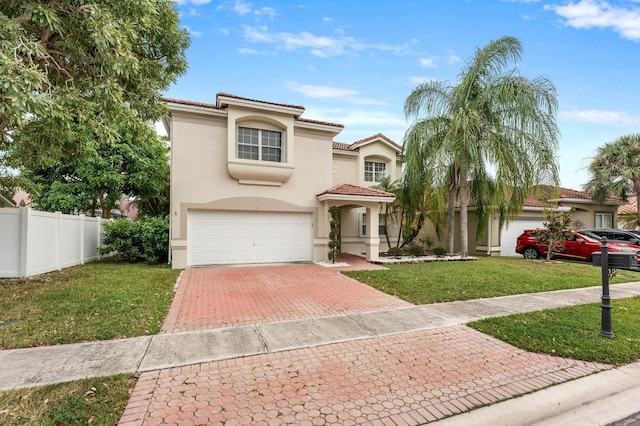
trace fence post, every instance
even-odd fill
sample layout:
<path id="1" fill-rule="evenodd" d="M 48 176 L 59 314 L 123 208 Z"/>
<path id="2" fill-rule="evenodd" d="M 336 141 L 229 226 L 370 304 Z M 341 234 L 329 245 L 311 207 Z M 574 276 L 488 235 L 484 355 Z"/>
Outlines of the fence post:
<path id="1" fill-rule="evenodd" d="M 20 238 L 20 264 L 19 277 L 22 278 L 27 277 L 28 269 L 28 227 L 31 208 L 20 208 L 21 215 Z"/>
<path id="2" fill-rule="evenodd" d="M 80 214 L 80 264 L 83 265 L 85 264 L 85 237 L 84 239 L 85 233 L 85 214 Z"/>
<path id="3" fill-rule="evenodd" d="M 59 211 L 55 211 L 57 224 L 55 237 L 56 241 L 56 252 L 55 254 L 56 264 L 58 271 L 62 270 L 61 262 L 62 240 L 62 213 Z"/>

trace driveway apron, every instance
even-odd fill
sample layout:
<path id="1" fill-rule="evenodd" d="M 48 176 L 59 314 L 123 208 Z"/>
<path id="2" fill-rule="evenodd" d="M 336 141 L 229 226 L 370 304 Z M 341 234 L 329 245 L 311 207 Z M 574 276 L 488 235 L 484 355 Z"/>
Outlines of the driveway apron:
<path id="1" fill-rule="evenodd" d="M 462 325 L 450 326 L 211 362 L 144 372 L 140 376 L 119 424 L 124 426 L 181 425 L 322 425 L 326 424 L 419 425 L 606 369 L 611 366 L 528 353 Z M 237 268 L 188 269 L 184 272 L 164 327 L 164 332 L 169 333 L 408 307 L 412 305 L 343 276 L 338 269 L 312 265 L 287 265 Z M 350 269 L 360 268 L 363 262 L 353 262 Z"/>
<path id="2" fill-rule="evenodd" d="M 342 268 L 331 268 L 310 264 L 292 264 L 294 265 L 248 267 L 187 269 L 184 273 L 162 329 L 164 333 L 181 332 L 316 317 L 407 307 L 411 304 L 360 283 L 339 273 Z M 357 269 L 360 263 L 364 267 L 380 267 L 363 262 L 351 264 L 350 270 Z"/>

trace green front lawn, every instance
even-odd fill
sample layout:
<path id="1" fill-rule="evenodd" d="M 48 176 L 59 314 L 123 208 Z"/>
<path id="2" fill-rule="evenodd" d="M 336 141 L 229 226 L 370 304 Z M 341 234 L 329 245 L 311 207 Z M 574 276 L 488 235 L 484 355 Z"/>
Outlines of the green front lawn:
<path id="1" fill-rule="evenodd" d="M 8 426 L 38 425 L 45 426 L 74 425 L 115 425 L 118 421 L 123 412 L 129 397 L 129 393 L 135 384 L 135 378 L 130 373 L 108 377 L 94 378 L 59 384 L 0 392 L 0 424 Z"/>
<path id="2" fill-rule="evenodd" d="M 173 296 L 173 287 L 179 272 L 166 266 L 150 266 L 142 264 L 126 264 L 105 260 L 25 279 L 0 279 L 0 324 L 0 349 L 4 349 L 112 339 L 154 334 L 160 330 Z"/>
<path id="3" fill-rule="evenodd" d="M 554 355 L 576 359 L 614 364 L 624 364 L 640 359 L 640 297 L 612 300 L 612 327 L 616 338 L 610 339 L 599 336 L 601 325 L 601 309 L 598 303 L 485 319 L 467 325 L 527 351 Z"/>
<path id="4" fill-rule="evenodd" d="M 480 257 L 477 261 L 459 262 L 455 261 L 412 264 L 389 265 L 389 270 L 343 272 L 344 274 L 384 292 L 395 296 L 414 304 L 425 304 L 527 293 L 586 287 L 601 285 L 601 270 L 588 264 L 560 262 L 550 262 L 498 257 Z M 611 284 L 633 281 L 640 281 L 640 273 L 620 270 L 618 276 L 612 279 Z"/>

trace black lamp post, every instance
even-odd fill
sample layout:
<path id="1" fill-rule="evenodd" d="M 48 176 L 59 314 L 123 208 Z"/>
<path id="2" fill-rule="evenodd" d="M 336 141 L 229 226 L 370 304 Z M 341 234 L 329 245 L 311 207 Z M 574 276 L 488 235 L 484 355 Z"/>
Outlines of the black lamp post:
<path id="1" fill-rule="evenodd" d="M 601 329 L 599 335 L 608 338 L 614 338 L 615 336 L 612 330 L 611 309 L 611 298 L 609 294 L 609 279 L 608 256 L 607 237 L 602 237 L 601 254 L 602 285 L 601 310 L 602 308 L 601 318 Z"/>

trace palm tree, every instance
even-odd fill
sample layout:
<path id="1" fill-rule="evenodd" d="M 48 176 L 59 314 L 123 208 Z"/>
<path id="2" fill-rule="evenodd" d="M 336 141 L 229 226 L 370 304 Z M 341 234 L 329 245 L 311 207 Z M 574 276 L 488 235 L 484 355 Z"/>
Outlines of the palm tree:
<path id="1" fill-rule="evenodd" d="M 385 234 L 387 245 L 390 249 L 391 246 L 388 229 L 392 217 L 392 213 L 397 209 L 398 205 L 398 198 L 396 198 L 393 203 L 386 203 L 384 212 L 385 218 Z M 392 182 L 390 177 L 385 177 L 378 185 L 372 187 L 379 190 L 395 194 L 398 192 L 399 182 L 397 181 Z"/>
<path id="2" fill-rule="evenodd" d="M 555 120 L 557 103 L 555 86 L 545 77 L 530 79 L 520 76 L 516 69 L 507 69 L 508 64 L 519 62 L 522 50 L 521 42 L 515 37 L 503 37 L 476 51 L 473 57 L 461 71 L 459 82 L 455 85 L 439 81 L 426 82 L 415 88 L 405 101 L 404 110 L 406 117 L 416 119 L 405 135 L 405 152 L 408 170 L 428 172 L 434 176 L 433 184 L 447 192 L 450 238 L 453 226 L 452 215 L 454 205 L 457 200 L 460 206 L 460 228 L 461 256 L 468 257 L 467 211 L 470 195 L 478 207 L 478 235 L 482 232 L 491 208 L 498 207 L 503 214 L 501 221 L 519 213 L 532 187 L 542 182 L 558 184 L 558 173 L 555 152 L 557 148 L 559 133 Z"/>
<path id="3" fill-rule="evenodd" d="M 623 136 L 599 148 L 589 167 L 591 178 L 585 186 L 585 190 L 591 193 L 594 201 L 603 204 L 608 196 L 614 196 L 626 201 L 628 194 L 634 194 L 640 198 L 640 133 Z M 640 205 L 636 213 L 640 213 Z"/>

